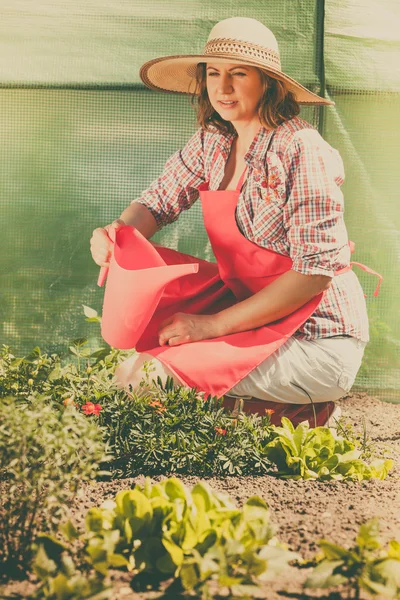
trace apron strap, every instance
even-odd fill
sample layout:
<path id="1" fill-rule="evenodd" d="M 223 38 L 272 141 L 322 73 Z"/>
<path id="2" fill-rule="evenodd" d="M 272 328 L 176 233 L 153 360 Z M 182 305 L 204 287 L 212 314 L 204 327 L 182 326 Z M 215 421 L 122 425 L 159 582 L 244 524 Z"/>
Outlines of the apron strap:
<path id="1" fill-rule="evenodd" d="M 379 280 L 373 295 L 374 297 L 378 296 L 380 288 L 383 278 L 380 274 L 363 264 L 355 261 L 351 261 L 348 266 L 345 267 L 336 271 L 335 272 L 335 276 L 346 272 L 352 269 L 352 266 L 355 265 L 363 270 L 368 273 L 374 275 L 379 278 Z M 350 253 L 353 254 L 355 250 L 355 244 L 353 241 L 349 240 Z"/>
<path id="2" fill-rule="evenodd" d="M 363 270 L 368 273 L 374 275 L 379 278 L 379 280 L 375 290 L 373 294 L 375 297 L 378 296 L 381 284 L 383 280 L 383 276 L 378 273 L 365 265 L 359 262 L 351 261 L 349 265 L 339 270 L 335 271 L 334 275 L 336 276 L 347 272 L 352 269 L 352 266 L 355 265 Z"/>
<path id="3" fill-rule="evenodd" d="M 246 166 L 240 177 L 235 191 L 240 192 L 244 182 L 248 167 Z"/>
<path id="4" fill-rule="evenodd" d="M 358 262 L 352 261 L 350 264 L 351 266 L 354 265 L 358 266 L 360 268 L 364 271 L 370 274 L 377 276 L 379 279 L 378 283 L 375 290 L 373 294 L 374 297 L 378 296 L 381 284 L 383 280 L 383 276 L 378 273 L 370 268 L 363 264 Z"/>

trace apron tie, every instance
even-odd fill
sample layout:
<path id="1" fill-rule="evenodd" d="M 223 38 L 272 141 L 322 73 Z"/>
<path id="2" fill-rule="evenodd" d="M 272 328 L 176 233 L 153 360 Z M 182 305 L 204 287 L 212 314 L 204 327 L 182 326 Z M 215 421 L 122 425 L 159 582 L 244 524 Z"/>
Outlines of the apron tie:
<path id="1" fill-rule="evenodd" d="M 379 278 L 376 288 L 373 294 L 374 297 L 378 296 L 381 284 L 383 280 L 383 276 L 367 266 L 361 263 L 353 261 L 351 261 L 350 266 L 356 265 L 364 271 L 370 274 L 374 275 Z"/>
<path id="2" fill-rule="evenodd" d="M 377 297 L 379 293 L 381 284 L 383 280 L 383 276 L 378 273 L 367 266 L 361 263 L 355 261 L 351 261 L 348 266 L 345 267 L 336 271 L 335 272 L 335 276 L 345 273 L 352 269 L 352 266 L 355 265 L 362 269 L 362 270 L 379 278 L 379 280 L 375 290 L 373 294 L 374 297 Z M 350 248 L 350 253 L 353 254 L 355 250 L 355 244 L 353 241 L 349 240 L 348 244 Z M 366 294 L 363 295 L 366 297 Z"/>
<path id="3" fill-rule="evenodd" d="M 359 262 L 351 261 L 348 266 L 347 266 L 334 272 L 335 276 L 343 274 L 351 270 L 353 265 L 357 266 L 367 273 L 374 275 L 379 278 L 379 280 L 375 290 L 373 294 L 374 297 L 378 296 L 380 289 L 381 284 L 383 280 L 383 276 L 378 273 L 367 266 Z M 363 295 L 366 297 L 366 294 Z"/>

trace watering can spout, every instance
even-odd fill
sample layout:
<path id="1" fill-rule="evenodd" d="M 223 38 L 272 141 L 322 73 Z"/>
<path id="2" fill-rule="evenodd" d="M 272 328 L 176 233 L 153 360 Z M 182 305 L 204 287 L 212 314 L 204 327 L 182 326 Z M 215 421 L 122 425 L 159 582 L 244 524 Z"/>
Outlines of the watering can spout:
<path id="1" fill-rule="evenodd" d="M 118 230 L 115 237 L 114 252 L 110 262 L 104 299 L 102 322 L 102 335 L 106 342 L 112 346 L 121 349 L 129 349 L 134 348 L 151 319 L 163 294 L 165 287 L 171 282 L 181 277 L 198 272 L 199 265 L 195 263 L 172 265 L 167 265 L 152 244 L 134 228 L 129 225 Z"/>

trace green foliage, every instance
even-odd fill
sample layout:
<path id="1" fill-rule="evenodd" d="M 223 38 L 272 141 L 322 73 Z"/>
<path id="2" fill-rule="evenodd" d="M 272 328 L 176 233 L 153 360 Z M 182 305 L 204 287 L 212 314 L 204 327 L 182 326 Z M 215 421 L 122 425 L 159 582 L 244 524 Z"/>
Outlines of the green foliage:
<path id="1" fill-rule="evenodd" d="M 128 354 L 111 348 L 103 348 L 91 352 L 87 346 L 87 340 L 81 338 L 70 344 L 68 361 L 59 355 L 48 355 L 35 348 L 28 357 L 16 358 L 6 346 L 0 355 L 0 397 L 11 394 L 27 400 L 32 392 L 45 395 L 49 400 L 62 405 L 73 405 L 103 427 L 105 439 L 112 448 L 114 460 L 110 467 L 114 476 L 134 476 L 138 474 L 175 473 L 195 474 L 199 476 L 212 475 L 237 475 L 266 473 L 271 466 L 265 455 L 264 447 L 270 438 L 268 417 L 240 415 L 235 419 L 222 409 L 221 402 L 214 398 L 204 401 L 195 391 L 181 387 L 173 388 L 171 380 L 164 387 L 151 381 L 151 364 L 140 389 L 130 393 L 115 386 L 114 372 L 119 363 Z M 99 320 L 94 316 L 88 316 L 88 320 Z"/>
<path id="2" fill-rule="evenodd" d="M 357 431 L 352 423 L 341 417 L 336 421 L 336 430 L 338 434 L 354 445 L 356 449 L 361 450 L 361 458 L 366 461 L 373 460 L 375 455 L 377 454 L 376 444 L 371 437 L 366 424 L 365 416 L 362 416 L 362 423 L 361 421 L 362 428 L 361 432 Z M 391 449 L 389 447 L 385 449 L 384 454 L 385 454 Z"/>
<path id="3" fill-rule="evenodd" d="M 100 422 L 107 430 L 116 460 L 112 467 L 116 475 L 133 476 L 138 474 L 175 473 L 194 474 L 198 476 L 215 475 L 241 475 L 266 473 L 271 467 L 265 453 L 265 447 L 270 439 L 269 417 L 240 414 L 235 418 L 223 409 L 219 400 L 212 398 L 205 401 L 195 391 L 182 387 L 173 387 L 171 380 L 163 387 L 160 380 L 157 385 L 148 386 L 145 393 L 128 395 L 112 394 L 100 415 Z"/>
<path id="4" fill-rule="evenodd" d="M 374 460 L 368 464 L 361 458 L 362 450 L 357 449 L 355 444 L 348 439 L 335 434 L 334 430 L 325 427 L 309 428 L 308 423 L 301 423 L 295 428 L 288 419 L 282 418 L 282 427 L 272 427 L 274 439 L 266 445 L 266 454 L 270 461 L 277 465 L 279 475 L 285 478 L 304 479 L 339 480 L 350 480 L 359 481 L 373 478 L 384 479 L 387 475 L 393 464 L 391 460 Z"/>
<path id="5" fill-rule="evenodd" d="M 30 598 L 37 600 L 45 598 L 49 600 L 106 600 L 111 597 L 111 589 L 108 580 L 98 573 L 91 574 L 77 570 L 73 559 L 66 546 L 48 535 L 41 535 L 35 542 L 36 555 L 33 565 L 33 571 L 43 583 Z"/>
<path id="6" fill-rule="evenodd" d="M 143 380 L 137 390 L 126 391 L 117 387 L 114 374 L 117 366 L 129 353 L 106 347 L 91 352 L 86 339 L 80 337 L 70 345 L 68 360 L 57 355 L 45 355 L 37 347 L 25 358 L 15 358 L 6 346 L 0 355 L 0 396 L 15 395 L 20 400 L 28 400 L 31 394 L 40 394 L 59 405 L 72 405 L 103 428 L 104 438 L 113 450 L 113 460 L 109 467 L 115 477 L 162 474 L 194 474 L 198 476 L 257 475 L 269 472 L 276 463 L 280 475 L 287 477 L 324 479 L 353 479 L 384 478 L 391 466 L 391 461 L 371 461 L 373 450 L 365 436 L 360 445 L 342 426 L 343 438 L 322 427 L 311 430 L 302 424 L 295 431 L 286 419 L 280 428 L 270 426 L 269 416 L 239 414 L 235 416 L 222 409 L 222 402 L 216 398 L 204 399 L 196 390 L 173 386 L 172 380 L 154 382 L 151 377 L 152 370 L 151 363 L 147 364 Z M 86 320 L 98 323 L 100 319 L 92 308 L 84 307 Z"/>
<path id="7" fill-rule="evenodd" d="M 5 398 L 0 402 L 0 490 L 2 500 L 0 506 L 0 576 L 16 576 L 27 568 L 30 558 L 32 541 L 40 528 L 51 530 L 55 528 L 64 514 L 64 507 L 72 502 L 76 495 L 81 482 L 95 477 L 100 462 L 104 457 L 104 445 L 100 429 L 71 407 L 60 410 L 52 406 L 43 397 L 32 394 L 28 400 Z"/>
<path id="8" fill-rule="evenodd" d="M 170 478 L 152 486 L 148 479 L 143 487 L 137 486 L 133 489 L 119 492 L 114 501 L 106 501 L 101 508 L 93 508 L 88 511 L 85 522 L 86 531 L 79 536 L 84 545 L 80 558 L 85 562 L 85 568 L 93 567 L 99 578 L 106 577 L 110 568 L 118 568 L 130 571 L 133 577 L 150 575 L 154 589 L 163 581 L 174 577 L 175 588 L 208 596 L 210 583 L 219 589 L 229 588 L 231 596 L 253 596 L 259 582 L 269 580 L 282 570 L 288 567 L 288 562 L 298 556 L 281 547 L 274 536 L 274 531 L 269 521 L 268 506 L 258 497 L 249 498 L 241 510 L 236 508 L 230 500 L 221 495 L 213 493 L 205 483 L 198 483 L 190 492 L 177 478 Z M 71 564 L 72 549 L 68 551 L 56 541 L 52 544 L 47 539 L 47 546 L 41 545 L 35 563 L 35 572 L 43 581 L 42 592 L 50 588 L 61 572 L 66 575 L 65 554 Z M 70 523 L 62 529 L 69 542 L 74 542 L 78 534 Z"/>
<path id="9" fill-rule="evenodd" d="M 370 595 L 394 599 L 400 597 L 400 543 L 394 540 L 390 542 L 387 549 L 383 547 L 378 537 L 379 531 L 378 519 L 373 519 L 360 526 L 355 545 L 349 549 L 333 544 L 325 540 L 319 542 L 322 552 L 319 563 L 305 582 L 305 587 L 312 588 L 329 588 L 339 586 L 347 586 L 349 593 L 354 592 L 354 598 L 359 598 L 361 589 L 365 591 Z"/>
<path id="10" fill-rule="evenodd" d="M 87 339 L 81 338 L 75 340 L 70 344 L 67 357 L 55 354 L 49 355 L 43 352 L 36 346 L 28 356 L 16 358 L 7 346 L 3 346 L 0 352 L 0 397 L 12 396 L 27 400 L 33 392 L 43 395 L 55 402 L 67 404 L 75 404 L 79 409 L 88 402 L 97 403 L 101 402 L 103 398 L 107 398 L 115 387 L 113 383 L 114 372 L 119 362 L 128 353 L 109 348 L 101 348 L 93 352 L 87 347 Z"/>

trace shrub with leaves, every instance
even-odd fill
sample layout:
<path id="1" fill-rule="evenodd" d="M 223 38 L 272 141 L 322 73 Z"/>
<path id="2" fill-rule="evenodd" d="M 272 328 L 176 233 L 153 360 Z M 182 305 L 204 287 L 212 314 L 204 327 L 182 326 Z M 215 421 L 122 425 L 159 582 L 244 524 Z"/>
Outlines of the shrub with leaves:
<path id="1" fill-rule="evenodd" d="M 81 482 L 95 477 L 100 461 L 104 459 L 105 448 L 100 429 L 72 407 L 53 408 L 45 398 L 32 396 L 29 401 L 4 398 L 0 404 L 0 576 L 16 576 L 29 565 L 31 544 L 39 528 L 53 530 L 64 513 L 64 509 L 75 497 Z"/>
<path id="2" fill-rule="evenodd" d="M 174 387 L 170 379 L 163 388 L 161 382 L 148 387 L 144 393 L 127 395 L 113 394 L 103 406 L 99 419 L 100 423 L 107 429 L 109 440 L 116 458 L 112 468 L 116 475 L 133 476 L 138 474 L 175 473 L 194 474 L 198 476 L 215 475 L 238 475 L 267 473 L 271 466 L 264 449 L 270 438 L 269 416 L 243 415 L 233 416 L 222 408 L 222 402 L 215 398 L 204 400 L 195 391 L 182 387 Z"/>
<path id="3" fill-rule="evenodd" d="M 288 562 L 298 556 L 281 547 L 274 536 L 274 530 L 270 524 L 268 506 L 258 497 L 251 497 L 240 510 L 228 499 L 212 492 L 205 483 L 198 483 L 190 492 L 178 479 L 170 478 L 152 486 L 148 479 L 143 487 L 137 486 L 132 490 L 118 492 L 115 501 L 106 501 L 101 508 L 91 508 L 86 515 L 86 531 L 80 535 L 70 522 L 61 530 L 71 542 L 79 538 L 84 544 L 78 561 L 94 568 L 99 575 L 106 578 L 109 568 L 121 568 L 129 570 L 134 578 L 146 575 L 156 589 L 163 580 L 174 578 L 173 590 L 201 593 L 203 598 L 209 597 L 209 586 L 222 590 L 227 587 L 231 596 L 251 597 L 257 590 L 257 583 L 271 579 L 283 569 L 288 568 Z M 60 554 L 67 549 L 54 540 L 48 540 L 38 544 L 40 549 L 35 562 L 35 571 L 43 580 L 42 589 L 50 589 L 56 575 L 54 570 L 46 572 L 46 560 L 60 565 Z"/>
<path id="4" fill-rule="evenodd" d="M 384 479 L 393 465 L 393 461 L 388 459 L 376 460 L 368 463 L 361 458 L 362 450 L 356 448 L 355 443 L 343 437 L 336 434 L 334 430 L 324 427 L 310 429 L 308 423 L 301 423 L 295 428 L 288 418 L 282 418 L 282 427 L 272 426 L 272 441 L 266 445 L 266 455 L 270 461 L 278 466 L 278 475 L 284 478 L 334 480 L 351 480 L 358 481 L 375 478 Z"/>
<path id="5" fill-rule="evenodd" d="M 112 593 L 109 579 L 97 572 L 90 572 L 91 567 L 83 561 L 83 568 L 78 569 L 67 547 L 57 540 L 48 535 L 40 535 L 34 545 L 36 552 L 33 569 L 41 584 L 29 598 L 33 600 L 45 599 L 52 600 L 106 600 L 111 597 Z"/>
<path id="6" fill-rule="evenodd" d="M 379 523 L 376 518 L 360 526 L 355 545 L 348 549 L 331 543 L 325 540 L 320 540 L 319 545 L 322 551 L 318 564 L 305 582 L 305 587 L 312 588 L 330 588 L 338 586 L 346 586 L 349 593 L 357 600 L 362 589 L 372 596 L 376 596 L 394 599 L 400 597 L 400 543 L 394 540 L 390 542 L 387 548 L 383 547 L 379 539 Z"/>
<path id="7" fill-rule="evenodd" d="M 43 354 L 37 346 L 27 357 L 16 358 L 6 346 L 0 355 L 0 397 L 12 393 L 25 400 L 33 392 L 43 394 L 51 401 L 64 405 L 73 405 L 90 419 L 96 421 L 103 427 L 105 440 L 110 444 L 115 459 L 110 466 L 114 476 L 134 476 L 138 474 L 173 473 L 195 474 L 199 476 L 213 475 L 265 474 L 271 465 L 265 456 L 264 447 L 270 438 L 269 417 L 247 416 L 242 414 L 235 419 L 222 409 L 221 404 L 216 398 L 205 401 L 193 390 L 173 386 L 170 379 L 164 387 L 151 381 L 151 364 L 144 375 L 143 386 L 133 392 L 128 392 L 116 386 L 114 378 L 115 369 L 126 354 L 112 348 L 103 348 L 91 352 L 85 339 L 77 339 L 69 346 L 69 361 L 59 356 Z"/>
<path id="8" fill-rule="evenodd" d="M 25 400 L 33 393 L 45 395 L 49 400 L 60 405 L 73 405 L 89 419 L 103 427 L 104 438 L 111 446 L 114 458 L 109 467 L 115 477 L 172 473 L 203 475 L 256 475 L 268 473 L 275 464 L 281 477 L 325 479 L 349 479 L 358 480 L 385 477 L 391 467 L 391 461 L 373 461 L 373 448 L 366 438 L 366 431 L 361 445 L 346 432 L 346 425 L 340 424 L 343 437 L 322 426 L 311 430 L 303 423 L 295 429 L 286 418 L 280 427 L 271 427 L 268 415 L 262 416 L 242 414 L 233 415 L 222 409 L 222 402 L 216 398 L 203 399 L 195 390 L 174 386 L 170 379 L 163 386 L 161 381 L 153 382 L 151 377 L 152 367 L 148 364 L 139 389 L 128 391 L 117 388 L 114 375 L 119 362 L 129 354 L 109 347 L 90 351 L 87 340 L 82 338 L 71 342 L 68 358 L 44 353 L 37 347 L 26 357 L 16 358 L 6 346 L 0 354 L 0 397 L 11 394 Z M 98 323 L 100 319 L 94 310 L 84 306 L 86 320 Z"/>
<path id="9" fill-rule="evenodd" d="M 82 337 L 73 341 L 68 348 L 68 355 L 64 356 L 42 352 L 39 347 L 35 347 L 29 354 L 23 357 L 15 357 L 8 346 L 3 346 L 0 352 L 0 398 L 10 396 L 26 399 L 33 393 L 44 395 L 50 400 L 66 405 L 75 404 L 79 409 L 88 403 L 101 404 L 102 398 L 108 398 L 112 390 L 116 389 L 113 383 L 114 372 L 119 362 L 127 353 L 111 348 L 101 348 L 93 352 L 88 347 L 88 341 Z M 122 390 L 118 391 L 123 394 Z"/>

